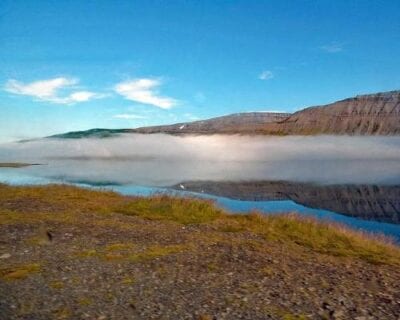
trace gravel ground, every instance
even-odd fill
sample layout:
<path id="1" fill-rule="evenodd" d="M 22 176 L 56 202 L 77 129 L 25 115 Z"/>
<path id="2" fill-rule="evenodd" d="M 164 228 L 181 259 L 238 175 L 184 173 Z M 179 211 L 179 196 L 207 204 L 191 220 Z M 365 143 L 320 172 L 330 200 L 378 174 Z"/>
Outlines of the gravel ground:
<path id="1" fill-rule="evenodd" d="M 164 319 L 355 319 L 359 320 L 376 319 L 400 319 L 400 272 L 398 266 L 376 265 L 356 259 L 334 257 L 320 254 L 299 246 L 266 240 L 254 234 L 241 232 L 224 232 L 212 225 L 183 226 L 173 222 L 155 221 L 119 214 L 77 214 L 75 219 L 46 219 L 37 223 L 0 224 L 0 319 Z"/>

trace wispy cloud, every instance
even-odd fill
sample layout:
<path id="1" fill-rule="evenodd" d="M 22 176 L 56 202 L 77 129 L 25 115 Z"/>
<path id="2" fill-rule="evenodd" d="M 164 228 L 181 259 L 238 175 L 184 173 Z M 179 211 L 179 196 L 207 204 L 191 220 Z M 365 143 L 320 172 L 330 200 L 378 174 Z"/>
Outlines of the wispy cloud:
<path id="1" fill-rule="evenodd" d="M 274 76 L 274 75 L 272 71 L 268 70 L 263 70 L 265 71 L 262 71 L 260 75 L 257 77 L 261 80 L 269 80 L 275 77 Z"/>
<path id="2" fill-rule="evenodd" d="M 343 51 L 343 46 L 342 44 L 334 43 L 329 43 L 331 44 L 324 45 L 320 47 L 320 49 L 326 52 L 331 53 L 337 53 Z"/>
<path id="3" fill-rule="evenodd" d="M 130 120 L 131 119 L 146 119 L 147 117 L 139 115 L 133 114 L 117 114 L 113 116 L 113 118 L 120 119 Z"/>
<path id="4" fill-rule="evenodd" d="M 79 80 L 75 78 L 58 77 L 51 79 L 37 81 L 29 83 L 25 83 L 12 79 L 7 81 L 4 87 L 5 91 L 18 95 L 30 96 L 42 101 L 45 101 L 58 104 L 70 104 L 88 101 L 97 98 L 103 97 L 104 96 L 90 91 L 75 91 L 65 96 L 60 96 L 59 94 L 60 90 L 67 89 L 74 89 L 79 82 Z"/>
<path id="5" fill-rule="evenodd" d="M 150 105 L 164 109 L 169 109 L 177 104 L 177 102 L 174 98 L 159 96 L 157 89 L 161 84 L 161 81 L 157 79 L 143 78 L 140 79 L 135 79 L 118 83 L 114 88 L 115 92 L 121 95 L 126 99 L 137 102 Z"/>
<path id="6" fill-rule="evenodd" d="M 190 113 L 185 113 L 184 116 L 185 117 L 190 120 L 193 121 L 195 121 L 201 119 L 197 116 Z"/>

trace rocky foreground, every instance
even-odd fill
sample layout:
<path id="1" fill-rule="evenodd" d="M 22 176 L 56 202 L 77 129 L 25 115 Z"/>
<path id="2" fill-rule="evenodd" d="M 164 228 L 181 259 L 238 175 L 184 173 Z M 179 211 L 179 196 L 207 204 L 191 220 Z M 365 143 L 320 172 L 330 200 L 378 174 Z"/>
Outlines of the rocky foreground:
<path id="1" fill-rule="evenodd" d="M 11 187 L 0 184 L 0 319 L 265 319 L 400 319 L 400 251 L 398 247 L 342 228 L 292 216 L 265 218 L 255 214 L 240 216 L 227 215 L 209 202 L 160 196 L 149 198 L 127 198 L 108 192 L 98 192 L 63 186 L 33 187 Z"/>

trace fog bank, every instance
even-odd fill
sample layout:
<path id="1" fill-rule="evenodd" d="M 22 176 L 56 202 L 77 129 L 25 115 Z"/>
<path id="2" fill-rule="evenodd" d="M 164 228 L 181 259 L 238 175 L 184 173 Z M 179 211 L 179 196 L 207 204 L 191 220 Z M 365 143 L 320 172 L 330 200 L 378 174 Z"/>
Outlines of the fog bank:
<path id="1" fill-rule="evenodd" d="M 0 178 L 4 181 L 12 175 L 21 174 L 44 177 L 58 181 L 97 183 L 135 184 L 146 186 L 165 186 L 189 180 L 284 180 L 326 183 L 400 183 L 400 137 L 356 137 L 334 136 L 303 137 L 299 136 L 278 137 L 258 136 L 254 137 L 217 135 L 211 136 L 190 136 L 182 137 L 159 134 L 149 135 L 129 134 L 118 137 L 102 139 L 45 139 L 23 143 L 15 143 L 0 145 L 0 162 L 26 162 L 48 164 L 44 166 L 30 167 L 11 172 L 6 170 L 0 171 Z"/>

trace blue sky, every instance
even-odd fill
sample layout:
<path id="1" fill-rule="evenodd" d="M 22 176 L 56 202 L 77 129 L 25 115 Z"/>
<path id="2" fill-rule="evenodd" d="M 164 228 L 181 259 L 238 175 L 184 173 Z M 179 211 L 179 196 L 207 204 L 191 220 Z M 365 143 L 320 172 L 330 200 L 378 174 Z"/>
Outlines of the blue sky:
<path id="1" fill-rule="evenodd" d="M 235 112 L 256 111 L 293 111 L 306 106 L 323 104 L 358 94 L 400 89 L 400 1 L 324 1 L 254 1 L 250 0 L 238 1 L 110 1 L 35 1 L 1 0 L 0 5 L 0 142 L 97 127 L 117 128 L 169 123 L 206 118 Z"/>

